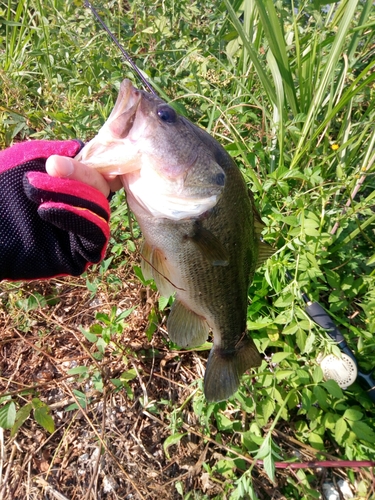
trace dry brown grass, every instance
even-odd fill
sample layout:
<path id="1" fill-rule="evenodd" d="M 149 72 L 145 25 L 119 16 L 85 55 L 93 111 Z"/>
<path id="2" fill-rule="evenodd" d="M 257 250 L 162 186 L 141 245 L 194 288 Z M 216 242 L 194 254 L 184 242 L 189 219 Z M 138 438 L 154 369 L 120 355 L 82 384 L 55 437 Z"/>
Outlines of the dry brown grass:
<path id="1" fill-rule="evenodd" d="M 180 446 L 177 455 L 167 461 L 163 449 L 163 441 L 170 435 L 168 414 L 152 414 L 152 401 L 164 399 L 172 405 L 183 401 L 191 390 L 188 386 L 203 373 L 202 361 L 193 353 L 171 353 L 165 346 L 163 328 L 155 333 L 150 344 L 144 334 L 149 311 L 155 298 L 153 293 L 144 289 L 135 277 L 129 280 L 128 271 L 122 270 L 124 285 L 117 295 L 109 299 L 105 292 L 100 292 L 94 301 L 90 296 L 83 278 L 34 282 L 16 287 L 6 284 L 1 285 L 3 304 L 0 317 L 2 331 L 0 360 L 1 366 L 0 392 L 17 398 L 21 405 L 37 395 L 50 406 L 57 428 L 51 436 L 30 417 L 14 438 L 9 438 L 9 431 L 2 432 L 0 461 L 1 475 L 0 498 L 31 499 L 46 498 L 156 498 L 161 494 L 165 498 L 178 498 L 173 482 L 182 477 L 193 485 L 198 471 L 194 468 L 202 453 L 199 438 L 190 440 Z M 108 350 L 99 363 L 92 355 L 96 348 L 79 332 L 79 326 L 89 327 L 95 320 L 95 311 L 109 311 L 114 303 L 124 308 L 137 305 L 122 336 L 115 341 L 125 354 L 120 356 L 114 348 Z M 59 290 L 59 301 L 56 305 L 25 312 L 14 307 L 16 299 L 34 294 L 49 295 L 57 283 Z M 67 374 L 68 369 L 78 365 L 94 366 L 99 370 L 104 382 L 103 392 L 96 391 L 89 381 L 81 381 Z M 130 368 L 136 369 L 138 376 L 131 384 L 134 392 L 134 399 L 128 398 L 124 390 L 118 391 L 110 381 Z M 65 410 L 71 403 L 78 402 L 73 389 L 84 391 L 89 402 L 86 408 L 70 411 Z M 32 393 L 24 394 L 31 387 Z"/>
<path id="2" fill-rule="evenodd" d="M 202 425 L 192 407 L 191 395 L 197 391 L 196 381 L 204 374 L 205 354 L 171 351 L 168 347 L 163 317 L 150 343 L 145 334 L 150 310 L 158 297 L 149 289 L 145 289 L 133 274 L 130 265 L 115 271 L 124 285 L 114 291 L 106 286 L 105 279 L 94 299 L 87 288 L 85 278 L 69 278 L 18 285 L 2 284 L 0 290 L 3 305 L 0 314 L 1 339 L 0 344 L 0 397 L 9 394 L 22 406 L 36 396 L 49 405 L 56 426 L 54 434 L 49 434 L 31 416 L 12 439 L 9 431 L 0 430 L 0 499 L 70 499 L 181 499 L 175 485 L 181 482 L 185 493 L 191 491 L 194 498 L 225 498 L 225 483 L 233 480 L 223 476 L 211 477 L 201 464 L 213 465 L 227 455 L 235 456 L 231 447 L 237 444 L 240 450 L 240 436 L 221 433 L 219 443 L 214 439 L 219 435 L 213 424 L 207 433 L 207 426 Z M 99 362 L 93 355 L 96 349 L 80 332 L 79 325 L 88 328 L 94 322 L 96 311 L 108 312 L 114 304 L 124 309 L 137 305 L 122 334 Z M 280 471 L 277 475 L 277 485 L 272 485 L 262 469 L 255 466 L 253 475 L 255 487 L 260 499 L 285 499 L 279 491 L 285 486 L 291 473 L 298 480 L 294 471 Z M 314 459 L 316 452 L 290 438 L 287 427 L 275 433 L 275 440 L 290 455 L 296 452 L 306 460 Z M 23 311 L 15 301 L 37 294 L 45 297 L 58 291 L 58 304 Z M 99 372 L 104 383 L 102 391 L 96 390 L 89 379 L 83 380 L 66 372 L 74 366 L 86 366 Z M 125 390 L 117 390 L 111 381 L 133 367 L 138 376 L 129 383 L 135 396 L 129 399 Z M 169 448 L 170 457 L 166 456 L 163 445 L 174 424 L 185 436 L 178 444 Z M 74 390 L 85 393 L 89 404 L 83 409 Z M 239 454 L 247 468 L 252 462 L 251 457 Z M 77 403 L 80 409 L 66 411 L 67 406 Z M 243 414 L 244 426 L 253 417 Z M 321 471 L 317 477 L 317 486 L 321 483 L 323 476 Z M 155 408 L 153 401 L 166 403 Z"/>

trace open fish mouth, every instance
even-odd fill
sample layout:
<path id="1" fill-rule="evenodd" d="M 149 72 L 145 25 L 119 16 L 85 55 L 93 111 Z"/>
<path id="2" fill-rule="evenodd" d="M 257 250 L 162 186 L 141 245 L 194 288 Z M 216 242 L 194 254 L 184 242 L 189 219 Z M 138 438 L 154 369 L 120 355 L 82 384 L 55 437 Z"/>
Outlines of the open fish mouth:
<path id="1" fill-rule="evenodd" d="M 122 82 L 115 105 L 110 115 L 96 136 L 88 143 L 84 147 L 76 157 L 76 159 L 97 170 L 102 173 L 113 175 L 122 175 L 133 171 L 139 169 L 139 149 L 135 144 L 136 137 L 142 134 L 145 124 L 144 120 L 138 120 L 137 125 L 138 131 L 133 129 L 136 120 L 136 116 L 142 99 L 142 92 L 135 88 L 130 81 L 126 79 Z M 133 139 L 130 143 L 127 140 L 131 131 L 134 132 Z"/>
<path id="2" fill-rule="evenodd" d="M 132 85 L 131 81 L 126 79 L 122 83 L 120 87 L 119 94 L 114 107 L 110 115 L 107 120 L 106 124 L 110 129 L 113 135 L 120 139 L 123 139 L 127 137 L 134 123 L 137 111 L 142 98 L 141 92 Z"/>
<path id="3" fill-rule="evenodd" d="M 214 207 L 225 189 L 226 174 L 206 144 L 197 134 L 197 129 L 186 119 L 178 115 L 174 109 L 158 97 L 135 88 L 129 80 L 124 80 L 121 84 L 117 100 L 111 113 L 97 135 L 81 151 L 76 159 L 97 170 L 103 174 L 120 176 L 128 195 L 128 200 L 133 199 L 154 217 L 162 217 L 175 220 L 197 217 Z"/>

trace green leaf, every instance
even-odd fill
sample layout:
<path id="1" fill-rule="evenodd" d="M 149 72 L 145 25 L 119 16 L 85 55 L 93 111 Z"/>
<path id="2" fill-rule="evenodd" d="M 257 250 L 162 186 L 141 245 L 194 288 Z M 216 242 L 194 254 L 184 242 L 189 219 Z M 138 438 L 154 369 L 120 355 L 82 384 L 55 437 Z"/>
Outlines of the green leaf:
<path id="1" fill-rule="evenodd" d="M 16 417 L 16 407 L 14 402 L 10 400 L 10 402 L 6 404 L 0 408 L 0 427 L 7 429 L 11 428 L 14 425 Z"/>
<path id="2" fill-rule="evenodd" d="M 303 388 L 301 396 L 302 398 L 302 408 L 307 412 L 310 408 L 312 404 L 312 398 L 313 394 L 311 390 L 305 387 L 306 388 Z"/>
<path id="3" fill-rule="evenodd" d="M 289 306 L 294 302 L 295 298 L 293 294 L 289 293 L 279 297 L 274 303 L 275 307 L 284 307 Z"/>
<path id="4" fill-rule="evenodd" d="M 314 394 L 316 397 L 318 401 L 319 405 L 323 410 L 327 410 L 328 409 L 327 400 L 327 394 L 325 390 L 320 386 L 316 386 L 313 390 Z"/>
<path id="5" fill-rule="evenodd" d="M 110 325 L 111 324 L 111 320 L 109 316 L 105 313 L 97 312 L 95 316 L 95 319 L 102 322 L 106 325 Z"/>
<path id="6" fill-rule="evenodd" d="M 88 368 L 85 366 L 78 366 L 67 370 L 67 374 L 72 375 L 73 375 L 80 374 L 78 375 L 88 374 Z"/>
<path id="7" fill-rule="evenodd" d="M 129 316 L 135 310 L 137 306 L 134 306 L 124 311 L 117 315 L 116 320 L 117 321 L 119 321 L 123 320 Z"/>
<path id="8" fill-rule="evenodd" d="M 372 443 L 375 443 L 375 432 L 370 426 L 363 422 L 359 421 L 354 421 L 348 420 L 348 422 L 352 430 L 356 435 L 359 439 Z"/>
<path id="9" fill-rule="evenodd" d="M 253 46 L 248 39 L 247 35 L 244 31 L 241 23 L 229 0 L 224 0 L 227 9 L 234 26 L 244 45 L 249 56 L 257 71 L 258 75 L 267 94 L 272 103 L 276 103 L 277 101 L 275 91 L 270 83 L 269 77 L 264 69 L 263 65 L 259 59 L 258 55 Z"/>
<path id="10" fill-rule="evenodd" d="M 289 352 L 276 352 L 272 357 L 272 363 L 278 364 L 279 363 L 293 354 Z"/>
<path id="11" fill-rule="evenodd" d="M 270 417 L 273 413 L 275 410 L 275 405 L 276 407 L 274 400 L 270 398 L 268 398 L 261 404 L 261 408 L 263 419 L 264 419 L 264 423 L 267 423 Z"/>
<path id="12" fill-rule="evenodd" d="M 344 395 L 342 390 L 339 386 L 335 380 L 327 380 L 322 384 L 327 390 L 331 395 L 338 399 L 340 399 L 344 398 Z M 345 418 L 345 413 L 344 416 Z"/>
<path id="13" fill-rule="evenodd" d="M 322 73 L 319 79 L 319 85 L 315 88 L 315 93 L 309 107 L 303 128 L 301 132 L 296 151 L 294 151 L 293 159 L 291 165 L 292 169 L 299 162 L 304 152 L 304 148 L 307 142 L 307 138 L 310 133 L 318 112 L 326 95 L 327 88 L 332 79 L 334 72 L 337 71 L 337 65 L 338 61 L 341 56 L 343 49 L 347 32 L 351 23 L 357 7 L 358 0 L 347 0 L 345 7 L 345 12 L 338 27 L 331 50 L 326 59 L 327 61 L 323 68 Z"/>
<path id="14" fill-rule="evenodd" d="M 163 311 L 168 304 L 169 302 L 170 297 L 168 297 L 160 296 L 158 302 L 158 306 L 160 311 Z"/>
<path id="15" fill-rule="evenodd" d="M 295 372 L 291 369 L 286 370 L 278 369 L 273 373 L 273 377 L 276 377 L 277 380 L 281 380 L 289 378 L 293 376 Z"/>
<path id="16" fill-rule="evenodd" d="M 254 433 L 250 431 L 245 431 L 247 432 L 242 433 L 242 440 L 243 444 L 248 451 L 252 452 L 256 451 L 263 442 L 263 437 L 258 436 L 254 434 Z"/>
<path id="17" fill-rule="evenodd" d="M 226 431 L 233 430 L 233 426 L 234 422 L 227 417 L 222 413 L 218 411 L 215 415 L 218 429 L 220 431 Z"/>
<path id="18" fill-rule="evenodd" d="M 168 452 L 168 449 L 170 446 L 178 444 L 180 441 L 187 433 L 175 433 L 167 438 L 164 442 L 163 447 L 166 456 L 170 461 L 170 456 Z"/>
<path id="19" fill-rule="evenodd" d="M 282 27 L 273 0 L 255 0 L 262 23 L 262 27 L 264 31 L 270 48 L 277 63 L 280 73 L 287 98 L 294 115 L 299 114 L 299 108 L 296 96 L 295 86 L 289 65 L 289 61 L 287 53 L 286 44 Z M 282 110 L 279 110 L 280 114 L 282 114 Z"/>
<path id="20" fill-rule="evenodd" d="M 263 460 L 263 466 L 266 473 L 272 482 L 276 481 L 275 480 L 275 467 L 272 452 L 270 452 Z"/>
<path id="21" fill-rule="evenodd" d="M 49 413 L 50 413 L 50 408 L 46 405 L 44 405 L 39 407 L 34 410 L 34 415 L 35 419 L 47 432 L 52 433 L 54 432 L 55 428 L 54 420 L 53 419 Z"/>
<path id="22" fill-rule="evenodd" d="M 314 382 L 317 384 L 323 380 L 323 371 L 320 366 L 316 366 L 312 374 Z"/>
<path id="23" fill-rule="evenodd" d="M 346 410 L 343 416 L 343 418 L 348 419 L 346 420 L 356 421 L 361 420 L 362 416 L 363 418 L 363 413 L 357 410 L 349 408 L 349 409 Z"/>
<path id="24" fill-rule="evenodd" d="M 298 347 L 303 354 L 305 352 L 305 348 L 307 337 L 307 336 L 304 330 L 300 328 L 298 328 L 296 334 L 296 342 Z"/>
<path id="25" fill-rule="evenodd" d="M 122 382 L 126 381 L 124 382 L 130 381 L 136 378 L 137 377 L 137 373 L 135 369 L 133 368 L 127 371 L 122 373 L 119 378 Z"/>
<path id="26" fill-rule="evenodd" d="M 28 403 L 17 411 L 16 418 L 15 422 L 11 430 L 11 436 L 12 438 L 16 434 L 19 429 L 27 419 L 29 416 L 31 412 L 33 407 L 32 403 Z"/>
<path id="27" fill-rule="evenodd" d="M 98 339 L 97 335 L 91 333 L 86 330 L 80 326 L 79 328 L 81 332 L 90 342 L 95 343 Z"/>
<path id="28" fill-rule="evenodd" d="M 312 447 L 316 448 L 314 449 L 324 450 L 324 443 L 322 437 L 316 433 L 315 432 L 311 432 L 309 435 L 308 439 Z"/>
<path id="29" fill-rule="evenodd" d="M 341 446 L 343 443 L 343 438 L 345 434 L 347 431 L 347 426 L 346 422 L 344 418 L 339 418 L 341 419 L 338 419 L 335 425 L 334 434 L 336 440 Z"/>
<path id="30" fill-rule="evenodd" d="M 142 272 L 141 267 L 134 265 L 133 268 L 134 273 L 138 278 L 145 287 L 150 281 L 145 280 Z"/>

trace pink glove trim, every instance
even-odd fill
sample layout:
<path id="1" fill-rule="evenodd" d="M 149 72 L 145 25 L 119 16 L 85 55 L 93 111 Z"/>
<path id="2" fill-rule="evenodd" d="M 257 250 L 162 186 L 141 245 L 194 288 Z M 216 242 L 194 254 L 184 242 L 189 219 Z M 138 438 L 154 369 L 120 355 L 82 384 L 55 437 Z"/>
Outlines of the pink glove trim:
<path id="1" fill-rule="evenodd" d="M 3 151 L 0 151 L 0 173 L 16 166 L 20 165 L 37 158 L 47 158 L 54 154 L 64 156 L 74 157 L 81 148 L 81 144 L 77 141 L 73 140 L 59 141 L 37 140 L 19 143 L 18 143 Z"/>
<path id="2" fill-rule="evenodd" d="M 88 185 L 78 181 L 66 178 L 62 178 L 52 177 L 45 173 L 32 171 L 26 174 L 30 184 L 36 188 L 51 192 L 55 192 L 72 196 L 76 196 L 90 201 L 99 205 L 110 214 L 110 207 L 107 198 L 98 190 Z"/>
<path id="3" fill-rule="evenodd" d="M 72 206 L 64 203 L 46 202 L 39 207 L 38 212 L 44 210 L 55 209 L 59 210 L 68 211 L 93 223 L 101 229 L 106 239 L 108 240 L 110 235 L 110 229 L 108 223 L 104 219 L 87 209 Z M 106 246 L 102 252 L 102 256 L 105 256 Z"/>

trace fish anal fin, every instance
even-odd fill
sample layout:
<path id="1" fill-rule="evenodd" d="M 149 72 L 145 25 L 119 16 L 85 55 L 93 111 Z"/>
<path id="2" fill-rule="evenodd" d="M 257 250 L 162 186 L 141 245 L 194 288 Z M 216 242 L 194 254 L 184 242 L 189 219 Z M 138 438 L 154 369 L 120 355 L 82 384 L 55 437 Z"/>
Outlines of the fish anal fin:
<path id="1" fill-rule="evenodd" d="M 245 336 L 237 345 L 234 349 L 227 350 L 214 346 L 211 350 L 207 363 L 204 381 L 204 394 L 208 402 L 217 402 L 226 400 L 236 392 L 240 384 L 240 377 L 246 370 L 252 367 L 258 367 L 261 363 L 261 357 L 253 341 L 250 337 Z"/>
<path id="2" fill-rule="evenodd" d="M 257 261 L 256 268 L 260 267 L 265 261 L 275 253 L 276 249 L 271 246 L 267 243 L 263 241 L 260 241 L 259 244 L 258 253 L 258 257 Z"/>
<path id="3" fill-rule="evenodd" d="M 229 255 L 226 249 L 217 237 L 210 231 L 199 224 L 196 224 L 195 226 L 193 235 L 188 237 L 198 248 L 204 257 L 215 266 L 227 266 L 229 263 Z"/>
<path id="4" fill-rule="evenodd" d="M 173 304 L 168 318 L 167 325 L 168 335 L 173 342 L 182 347 L 195 347 L 203 344 L 207 339 L 209 332 L 209 328 L 205 319 L 189 309 L 177 298 Z"/>

